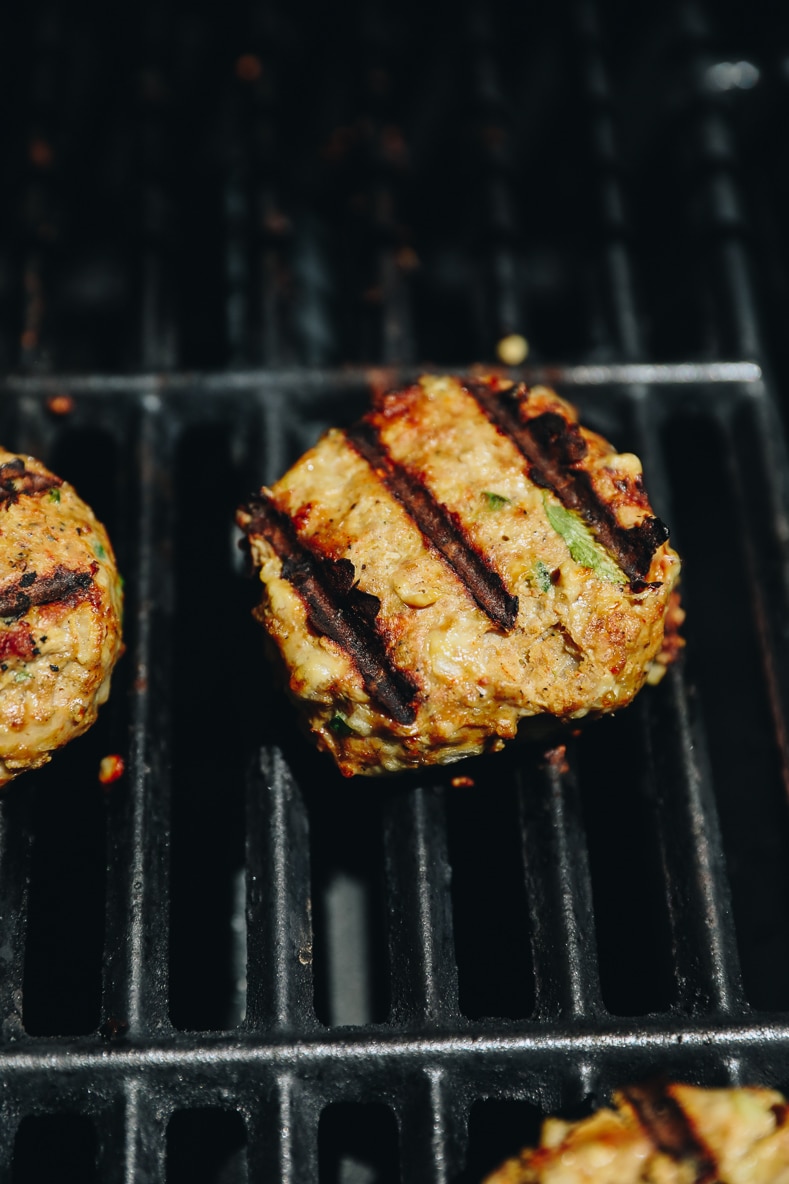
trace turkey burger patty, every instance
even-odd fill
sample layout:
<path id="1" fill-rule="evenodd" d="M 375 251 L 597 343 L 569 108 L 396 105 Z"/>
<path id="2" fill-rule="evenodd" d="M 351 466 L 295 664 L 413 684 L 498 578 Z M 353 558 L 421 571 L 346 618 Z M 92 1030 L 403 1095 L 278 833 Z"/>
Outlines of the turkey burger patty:
<path id="1" fill-rule="evenodd" d="M 648 678 L 656 681 L 673 646 L 662 649 L 667 615 L 672 627 L 681 614 L 672 596 L 680 560 L 667 543 L 668 530 L 650 511 L 637 456 L 617 453 L 602 437 L 580 426 L 574 409 L 545 386 L 528 389 L 494 377 L 474 382 L 427 376 L 411 387 L 381 396 L 365 419 L 346 431 L 331 430 L 270 489 L 263 489 L 238 515 L 264 588 L 257 614 L 287 672 L 289 692 L 298 702 L 320 747 L 331 752 L 344 775 L 380 773 L 451 761 L 502 746 L 526 719 L 574 720 L 624 707 Z"/>
<path id="2" fill-rule="evenodd" d="M 539 1148 L 526 1150 L 506 1162 L 485 1180 L 485 1184 L 730 1184 L 789 1184 L 789 1105 L 779 1092 L 759 1087 L 707 1089 L 682 1084 L 658 1081 L 626 1087 L 614 1095 L 615 1109 L 604 1109 L 576 1123 L 550 1118 L 544 1123 Z"/>
<path id="3" fill-rule="evenodd" d="M 39 767 L 50 760 L 53 751 L 86 730 L 95 720 L 98 708 L 108 697 L 112 670 L 121 650 L 122 589 L 107 531 L 70 485 L 51 473 L 38 460 L 0 450 L 0 787 L 26 769 Z"/>

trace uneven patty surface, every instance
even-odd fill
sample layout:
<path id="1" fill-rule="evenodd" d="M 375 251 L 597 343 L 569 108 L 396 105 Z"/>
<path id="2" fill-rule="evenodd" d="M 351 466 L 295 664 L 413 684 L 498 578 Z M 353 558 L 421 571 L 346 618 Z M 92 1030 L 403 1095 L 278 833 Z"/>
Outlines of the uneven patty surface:
<path id="1" fill-rule="evenodd" d="M 526 720 L 572 720 L 621 708 L 630 702 L 647 678 L 657 679 L 672 647 L 663 647 L 665 623 L 680 618 L 674 594 L 680 563 L 646 497 L 638 458 L 617 452 L 602 437 L 579 426 L 574 409 L 546 387 L 524 388 L 495 378 L 466 382 L 446 377 L 425 377 L 412 387 L 378 397 L 370 414 L 348 431 L 331 430 L 276 483 L 238 511 L 264 589 L 257 616 L 319 746 L 331 752 L 344 775 L 373 774 L 456 760 L 504 745 Z"/>
<path id="2" fill-rule="evenodd" d="M 526 1150 L 502 1165 L 484 1184 L 789 1184 L 789 1107 L 780 1092 L 762 1088 L 706 1089 L 685 1085 L 652 1083 L 628 1088 L 615 1096 L 616 1109 L 604 1109 L 576 1124 L 552 1118 L 545 1122 L 539 1148 Z"/>
<path id="3" fill-rule="evenodd" d="M 49 762 L 53 751 L 86 730 L 94 722 L 99 707 L 108 697 L 112 669 L 121 651 L 122 588 L 110 542 L 103 526 L 70 485 L 48 471 L 37 459 L 0 450 L 0 786 L 24 771 Z"/>

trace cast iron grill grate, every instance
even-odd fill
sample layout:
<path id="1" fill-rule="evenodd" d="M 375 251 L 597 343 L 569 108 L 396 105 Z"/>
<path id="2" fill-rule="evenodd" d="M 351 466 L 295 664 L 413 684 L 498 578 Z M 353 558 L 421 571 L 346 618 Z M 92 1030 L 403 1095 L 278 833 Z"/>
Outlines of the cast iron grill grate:
<path id="1" fill-rule="evenodd" d="M 110 705 L 92 734 L 7 796 L 2 820 L 4 1156 L 28 1145 L 31 1115 L 76 1113 L 89 1120 L 100 1179 L 164 1179 L 165 1163 L 179 1163 L 169 1125 L 173 1115 L 206 1108 L 242 1118 L 219 1127 L 250 1179 L 317 1179 L 320 1146 L 362 1130 L 342 1106 L 374 1106 L 372 1157 L 381 1178 L 417 1180 L 463 1180 L 469 1114 L 483 1099 L 525 1100 L 542 1109 L 574 1107 L 654 1068 L 708 1082 L 789 1079 L 785 770 L 786 465 L 775 411 L 756 365 L 576 368 L 551 376 L 594 426 L 643 455 L 657 505 L 687 557 L 685 592 L 690 617 L 687 661 L 625 713 L 589 728 L 560 755 L 526 748 L 468 764 L 474 790 L 452 788 L 457 768 L 396 784 L 348 785 L 305 747 L 263 666 L 230 526 L 233 507 L 252 479 L 280 471 L 320 428 L 332 402 L 350 415 L 367 391 L 365 373 L 250 372 L 202 378 L 73 379 L 68 429 L 47 407 L 63 380 L 10 379 L 4 390 L 4 430 L 22 449 L 61 459 L 63 473 L 78 480 L 102 454 L 94 500 L 111 527 L 128 581 L 128 649 Z M 95 778 L 101 754 L 118 750 L 127 758 L 127 776 L 105 792 Z M 709 585 L 722 562 L 728 571 L 727 612 L 716 609 Z M 716 514 L 699 519 L 692 490 L 715 489 Z M 211 1131 L 212 1116 L 187 1138 Z"/>
<path id="2" fill-rule="evenodd" d="M 469 1184 L 535 1133 L 540 1112 L 580 1110 L 655 1069 L 707 1083 L 762 1081 L 789 1090 L 789 834 L 786 750 L 789 473 L 774 389 L 761 374 L 766 344 L 781 373 L 782 239 L 765 237 L 783 162 L 756 202 L 738 161 L 759 110 L 715 67 L 739 37 L 731 13 L 715 33 L 700 6 L 684 5 L 638 20 L 606 3 L 557 6 L 555 15 L 472 4 L 453 14 L 438 45 L 406 4 L 317 25 L 308 39 L 287 13 L 229 4 L 220 24 L 170 5 L 143 6 L 136 35 L 119 40 L 86 10 L 26 5 L 5 73 L 28 99 L 26 122 L 9 122 L 0 289 L 3 363 L 0 440 L 41 457 L 75 484 L 109 526 L 127 579 L 127 651 L 96 729 L 7 793 L 0 810 L 0 1170 L 12 1179 L 183 1180 Z M 265 668 L 231 516 L 249 489 L 274 478 L 330 423 L 350 421 L 376 385 L 408 378 L 420 357 L 469 364 L 513 331 L 532 342 L 530 379 L 553 381 L 600 431 L 643 456 L 653 498 L 685 559 L 688 650 L 680 667 L 618 718 L 599 722 L 554 754 L 529 747 L 420 779 L 350 786 L 305 747 Z M 98 760 L 109 751 L 124 755 L 127 773 L 106 792 L 97 783 Z M 765 317 L 758 296 L 765 285 L 775 304 Z M 471 790 L 448 784 L 460 772 L 475 779 Z M 534 160 L 552 184 L 534 184 Z M 446 177 L 464 179 L 447 200 Z"/>

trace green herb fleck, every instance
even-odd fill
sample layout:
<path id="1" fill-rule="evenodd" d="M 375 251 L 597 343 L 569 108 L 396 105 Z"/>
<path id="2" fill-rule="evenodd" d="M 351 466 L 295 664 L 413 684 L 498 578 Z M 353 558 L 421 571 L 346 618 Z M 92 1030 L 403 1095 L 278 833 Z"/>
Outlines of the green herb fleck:
<path id="1" fill-rule="evenodd" d="M 49 491 L 49 501 L 55 503 L 60 503 L 61 499 L 61 494 L 59 488 L 51 488 Z"/>
<path id="2" fill-rule="evenodd" d="M 327 727 L 338 736 L 347 737 L 355 734 L 353 730 L 348 724 L 345 717 L 339 713 L 334 715 L 332 719 L 328 722 Z"/>
<path id="3" fill-rule="evenodd" d="M 106 550 L 100 542 L 98 542 L 93 545 L 94 552 L 99 559 L 103 560 L 107 558 Z"/>
<path id="4" fill-rule="evenodd" d="M 497 493 L 489 491 L 483 491 L 482 495 L 486 500 L 488 510 L 500 510 L 503 506 L 511 504 L 511 499 Z"/>
<path id="5" fill-rule="evenodd" d="M 552 583 L 550 570 L 541 559 L 536 560 L 532 570 L 531 581 L 536 585 L 540 592 L 545 593 L 551 590 Z"/>
<path id="6" fill-rule="evenodd" d="M 25 667 L 15 672 L 14 677 L 14 681 L 18 683 L 30 680 L 32 677 L 31 673 Z"/>
<path id="7" fill-rule="evenodd" d="M 545 509 L 550 525 L 565 541 L 572 557 L 578 564 L 590 569 L 603 581 L 616 584 L 626 584 L 627 579 L 605 550 L 594 538 L 590 530 L 579 517 L 561 505 L 550 502 L 547 496 L 543 495 Z"/>

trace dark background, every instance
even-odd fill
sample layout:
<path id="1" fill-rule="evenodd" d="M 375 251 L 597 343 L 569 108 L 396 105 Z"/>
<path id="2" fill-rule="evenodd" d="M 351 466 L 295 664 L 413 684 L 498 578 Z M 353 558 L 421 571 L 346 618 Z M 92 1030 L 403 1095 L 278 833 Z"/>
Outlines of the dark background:
<path id="1" fill-rule="evenodd" d="M 30 3 L 6 13 L 1 62 L 6 116 L 2 126 L 3 187 L 0 196 L 0 365 L 13 369 L 117 370 L 424 360 L 447 364 L 494 359 L 497 340 L 513 331 L 529 339 L 531 361 L 752 356 L 764 350 L 784 366 L 787 307 L 787 156 L 784 149 L 789 91 L 789 31 L 780 5 L 556 3 L 189 4 L 165 0 L 128 6 Z"/>

